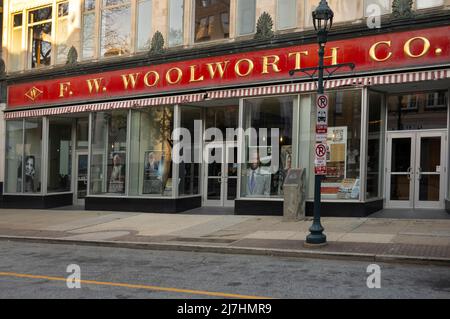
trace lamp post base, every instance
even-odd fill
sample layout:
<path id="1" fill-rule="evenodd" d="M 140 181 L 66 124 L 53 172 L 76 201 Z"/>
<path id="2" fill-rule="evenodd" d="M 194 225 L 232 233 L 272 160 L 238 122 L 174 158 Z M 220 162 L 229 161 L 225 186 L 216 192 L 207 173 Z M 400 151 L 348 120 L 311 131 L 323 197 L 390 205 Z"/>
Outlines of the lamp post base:
<path id="1" fill-rule="evenodd" d="M 310 233 L 307 237 L 306 240 L 306 244 L 311 245 L 325 245 L 327 242 L 327 238 L 325 234 L 323 234 L 324 229 L 321 225 L 320 223 L 314 223 L 310 229 Z"/>

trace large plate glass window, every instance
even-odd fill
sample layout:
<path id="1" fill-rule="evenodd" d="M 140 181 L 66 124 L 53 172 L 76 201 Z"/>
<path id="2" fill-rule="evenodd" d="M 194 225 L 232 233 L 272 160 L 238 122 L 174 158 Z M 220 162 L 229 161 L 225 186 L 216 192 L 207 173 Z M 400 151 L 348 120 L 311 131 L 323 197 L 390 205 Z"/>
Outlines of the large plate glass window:
<path id="1" fill-rule="evenodd" d="M 39 193 L 42 191 L 41 184 L 41 176 L 42 166 L 41 157 L 42 149 L 41 151 L 42 139 L 42 119 L 35 118 L 37 119 L 25 119 L 24 146 L 24 155 L 23 178 L 23 191 L 26 193 Z"/>
<path id="2" fill-rule="evenodd" d="M 196 135 L 195 128 L 195 122 L 199 123 L 197 127 L 201 127 L 202 112 L 200 108 L 184 106 L 181 107 L 181 116 L 180 127 L 190 132 L 190 143 L 184 140 L 186 148 L 183 148 L 181 156 L 189 157 L 190 160 L 183 161 L 178 165 L 179 169 L 179 186 L 178 191 L 180 196 L 187 195 L 194 195 L 199 194 L 200 188 L 200 168 L 199 159 L 201 159 L 201 144 L 195 140 Z M 189 156 L 185 155 L 189 154 Z"/>
<path id="3" fill-rule="evenodd" d="M 249 99 L 244 101 L 244 129 L 255 128 L 259 134 L 256 139 L 249 134 L 245 134 L 245 164 L 242 164 L 241 174 L 241 197 L 252 198 L 283 198 L 283 184 L 288 170 L 292 168 L 293 158 L 293 108 L 295 97 L 286 96 L 284 97 L 273 97 L 257 99 Z M 272 143 L 271 129 L 279 129 L 278 143 Z M 267 128 L 267 134 L 263 134 L 261 128 Z M 278 144 L 279 149 L 276 150 L 271 147 Z"/>
<path id="4" fill-rule="evenodd" d="M 108 194 L 121 195 L 125 194 L 126 180 L 127 141 L 127 111 L 113 111 L 111 112 L 100 112 L 92 114 L 92 133 L 91 158 L 90 191 L 92 195 L 101 194 Z"/>
<path id="5" fill-rule="evenodd" d="M 23 127 L 24 123 L 22 119 L 17 121 L 6 121 L 6 129 L 5 152 L 6 156 L 5 160 L 6 164 L 5 171 L 5 187 L 4 191 L 7 193 L 22 193 L 23 168 L 23 151 L 24 147 L 23 142 Z"/>
<path id="6" fill-rule="evenodd" d="M 323 180 L 321 189 L 322 199 L 337 200 L 360 200 L 360 157 L 361 153 L 360 149 L 361 143 L 361 106 L 362 94 L 361 90 L 344 90 L 346 91 L 328 92 L 329 100 L 328 129 L 327 142 L 327 174 Z M 311 159 L 311 171 L 313 171 L 314 159 Z"/>
<path id="7" fill-rule="evenodd" d="M 48 193 L 59 192 L 67 192 L 71 190 L 72 152 L 72 119 L 54 118 L 49 118 L 49 125 L 48 156 L 47 189 Z"/>
<path id="8" fill-rule="evenodd" d="M 367 178 L 366 195 L 367 199 L 377 198 L 381 198 L 382 185 L 384 149 L 385 133 L 385 121 L 383 109 L 383 95 L 375 92 L 369 92 L 369 101 L 368 112 L 369 116 L 368 121 L 368 133 L 367 156 Z"/>
<path id="9" fill-rule="evenodd" d="M 173 113 L 173 106 L 160 106 L 139 110 L 132 111 L 131 126 L 130 177 L 130 185 L 129 194 L 132 196 L 172 196 L 173 185 L 172 174 L 172 149 Z"/>

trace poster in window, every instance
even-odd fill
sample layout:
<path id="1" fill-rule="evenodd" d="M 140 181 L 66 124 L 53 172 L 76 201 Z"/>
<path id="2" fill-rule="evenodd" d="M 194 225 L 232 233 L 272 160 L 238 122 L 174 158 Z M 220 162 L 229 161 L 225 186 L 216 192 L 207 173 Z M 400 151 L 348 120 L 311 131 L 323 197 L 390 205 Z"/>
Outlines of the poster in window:
<path id="1" fill-rule="evenodd" d="M 144 171 L 143 194 L 162 194 L 163 190 L 163 183 L 162 178 L 164 169 L 164 165 L 163 152 L 159 151 L 152 150 L 145 152 L 144 160 Z"/>
<path id="2" fill-rule="evenodd" d="M 110 158 L 111 156 L 111 164 L 109 167 L 110 173 L 109 171 L 108 188 L 108 193 L 125 193 L 125 181 L 126 177 L 125 162 L 126 155 L 125 152 L 112 152 Z"/>
<path id="3" fill-rule="evenodd" d="M 26 157 L 25 162 L 25 167 L 24 176 L 25 174 L 24 192 L 34 192 L 34 185 L 36 170 L 36 163 L 35 156 L 31 155 Z"/>

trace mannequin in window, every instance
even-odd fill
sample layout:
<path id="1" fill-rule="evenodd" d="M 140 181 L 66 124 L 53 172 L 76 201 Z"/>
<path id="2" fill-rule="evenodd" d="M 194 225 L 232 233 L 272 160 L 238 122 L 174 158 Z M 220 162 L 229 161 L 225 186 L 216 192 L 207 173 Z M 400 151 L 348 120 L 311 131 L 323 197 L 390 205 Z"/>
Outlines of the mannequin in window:
<path id="1" fill-rule="evenodd" d="M 247 178 L 243 179 L 245 184 L 244 187 L 246 197 L 247 196 L 270 196 L 270 190 L 271 176 L 262 171 L 260 159 L 258 154 L 254 153 L 251 156 L 249 167 L 247 171 Z"/>

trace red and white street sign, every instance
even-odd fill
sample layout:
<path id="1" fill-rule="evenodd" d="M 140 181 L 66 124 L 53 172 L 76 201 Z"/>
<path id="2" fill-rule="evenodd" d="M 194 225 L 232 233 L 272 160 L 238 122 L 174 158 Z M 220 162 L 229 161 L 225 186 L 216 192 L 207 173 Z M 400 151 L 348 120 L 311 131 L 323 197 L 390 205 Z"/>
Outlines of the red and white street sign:
<path id="1" fill-rule="evenodd" d="M 316 102 L 317 119 L 316 126 L 316 134 L 327 134 L 328 124 L 328 108 L 329 102 L 328 97 L 329 96 L 321 94 L 323 95 L 318 95 Z"/>
<path id="2" fill-rule="evenodd" d="M 318 175 L 326 175 L 327 173 L 327 161 L 326 163 L 327 148 L 325 143 L 316 143 L 315 150 L 315 174 Z"/>
<path id="3" fill-rule="evenodd" d="M 315 158 L 315 175 L 327 175 L 327 163 L 326 159 L 327 151 L 327 145 L 326 147 L 328 128 L 328 116 L 329 100 L 327 95 L 323 94 L 318 96 L 316 102 L 317 117 L 316 128 L 316 135 Z"/>

